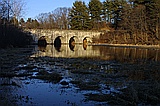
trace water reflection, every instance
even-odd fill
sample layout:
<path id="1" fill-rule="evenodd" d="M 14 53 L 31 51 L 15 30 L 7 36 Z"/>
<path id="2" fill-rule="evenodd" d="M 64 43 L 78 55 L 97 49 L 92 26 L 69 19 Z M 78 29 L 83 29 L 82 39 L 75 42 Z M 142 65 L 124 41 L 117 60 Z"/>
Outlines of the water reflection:
<path id="1" fill-rule="evenodd" d="M 87 50 L 87 44 L 83 44 L 83 46 L 84 50 Z"/>
<path id="2" fill-rule="evenodd" d="M 45 52 L 46 50 L 46 46 L 38 46 L 38 50 L 42 51 L 40 52 Z"/>
<path id="3" fill-rule="evenodd" d="M 73 36 L 69 41 L 69 46 L 70 50 L 74 51 L 75 45 L 75 41 Z"/>
<path id="4" fill-rule="evenodd" d="M 62 43 L 61 48 L 60 46 L 57 51 L 57 48 L 51 45 L 49 45 L 46 47 L 40 47 L 36 48 L 37 54 L 36 52 L 35 56 L 42 56 L 59 57 L 63 57 L 67 58 L 69 57 L 76 58 L 80 57 L 95 58 L 105 60 L 115 60 L 123 62 L 128 61 L 147 61 L 145 60 L 159 61 L 160 59 L 160 50 L 158 49 L 154 49 L 140 48 L 136 48 L 118 47 L 100 46 L 89 46 L 82 44 L 84 45 L 79 45 L 75 44 L 71 47 L 67 45 L 63 45 Z"/>
<path id="5" fill-rule="evenodd" d="M 83 47 L 85 51 L 87 48 L 87 44 L 88 46 L 87 41 L 87 40 L 86 37 L 83 41 Z"/>
<path id="6" fill-rule="evenodd" d="M 60 37 L 62 36 L 58 36 L 55 40 L 54 42 L 54 46 L 57 51 L 60 52 L 61 52 L 61 41 Z"/>
<path id="7" fill-rule="evenodd" d="M 97 50 L 100 51 L 101 57 L 103 59 L 108 59 L 106 58 L 113 60 L 117 60 L 122 62 L 129 61 L 145 61 L 149 60 L 150 62 L 150 60 L 155 61 L 159 61 L 160 59 L 160 51 L 159 49 L 149 48 L 151 49 L 147 48 L 135 48 L 119 47 L 108 47 L 104 46 L 98 47 L 100 46 L 95 46 L 94 45 L 93 50 Z M 104 57 L 108 56 L 107 57 L 107 58 Z"/>

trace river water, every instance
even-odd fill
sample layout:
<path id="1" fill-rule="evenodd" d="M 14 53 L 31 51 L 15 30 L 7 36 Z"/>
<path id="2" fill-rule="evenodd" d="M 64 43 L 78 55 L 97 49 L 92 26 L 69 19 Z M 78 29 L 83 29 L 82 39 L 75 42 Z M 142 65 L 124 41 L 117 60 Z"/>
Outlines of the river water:
<path id="1" fill-rule="evenodd" d="M 75 45 L 75 47 L 71 49 L 69 46 L 70 45 L 61 45 L 61 47 L 57 49 L 53 45 L 49 45 L 46 47 L 36 47 L 35 49 L 36 53 L 34 55 L 35 57 L 40 56 L 58 57 L 69 58 L 94 58 L 92 59 L 97 58 L 102 60 L 106 60 L 109 61 L 109 60 L 125 62 L 126 61 L 146 60 L 159 61 L 160 59 L 160 48 L 154 48 L 130 47 L 123 47 L 99 46 L 89 46 L 79 45 Z"/>
<path id="2" fill-rule="evenodd" d="M 148 85 L 148 79 L 152 78 L 151 79 L 159 83 L 160 79 L 159 80 L 160 69 L 159 65 L 160 57 L 160 49 L 158 48 L 127 47 L 101 46 L 103 45 L 96 46 L 76 45 L 75 44 L 73 48 L 68 45 L 62 45 L 58 48 L 53 45 L 48 45 L 45 47 L 41 47 L 35 46 L 34 50 L 32 55 L 29 56 L 30 60 L 25 63 L 20 64 L 14 69 L 18 74 L 23 73 L 29 73 L 29 75 L 21 77 L 15 77 L 9 80 L 12 84 L 17 86 L 11 86 L 8 91 L 8 86 L 4 86 L 7 93 L 6 94 L 10 94 L 9 98 L 14 98 L 15 105 L 48 106 L 82 106 L 80 105 L 89 106 L 102 105 L 106 106 L 109 103 L 113 104 L 113 102 L 119 105 L 133 105 L 134 103 L 145 104 L 146 100 L 145 99 L 141 101 L 137 100 L 137 96 L 140 98 L 138 94 L 142 93 L 142 91 L 138 91 L 141 93 L 137 93 L 136 96 L 123 98 L 119 95 L 127 92 L 123 92 L 123 90 L 129 87 L 132 82 L 132 87 L 137 81 L 136 85 L 140 85 L 133 89 L 138 90 L 140 86 L 151 86 L 150 84 Z M 38 72 L 44 70 L 49 73 L 56 72 L 62 75 L 64 77 L 57 83 L 55 83 L 48 81 L 40 79 L 34 78 Z M 159 87 L 153 92 L 157 93 L 160 89 Z M 4 104 L 10 105 L 7 100 Z M 68 84 L 63 84 L 60 82 L 66 82 Z M 131 98 L 131 100 L 127 100 L 124 98 Z M 154 98 L 159 98 L 159 96 L 155 96 Z M 148 78 L 148 72 L 149 71 L 150 75 Z M 132 92 L 132 88 L 128 90 Z M 143 92 L 145 94 L 151 96 L 147 93 Z M 156 102 L 156 99 L 152 100 Z M 2 81 L 6 79 L 1 79 Z"/>

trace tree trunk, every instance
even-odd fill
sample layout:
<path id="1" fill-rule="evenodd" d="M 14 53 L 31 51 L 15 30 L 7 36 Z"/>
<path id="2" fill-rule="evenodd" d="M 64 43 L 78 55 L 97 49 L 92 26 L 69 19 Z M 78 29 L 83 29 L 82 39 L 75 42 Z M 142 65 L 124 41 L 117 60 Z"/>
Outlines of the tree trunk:
<path id="1" fill-rule="evenodd" d="M 157 18 L 156 27 L 156 38 L 159 39 L 159 18 Z"/>

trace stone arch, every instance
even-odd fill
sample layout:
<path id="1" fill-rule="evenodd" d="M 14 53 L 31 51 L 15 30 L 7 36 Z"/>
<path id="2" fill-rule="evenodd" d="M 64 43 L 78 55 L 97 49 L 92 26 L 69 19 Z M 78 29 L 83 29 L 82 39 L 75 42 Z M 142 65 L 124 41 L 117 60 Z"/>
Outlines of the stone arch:
<path id="1" fill-rule="evenodd" d="M 54 42 L 54 46 L 58 52 L 60 50 L 62 42 L 61 39 L 62 36 L 59 36 L 55 38 Z"/>
<path id="2" fill-rule="evenodd" d="M 47 41 L 45 36 L 41 36 L 38 40 L 38 46 L 46 46 L 47 45 Z"/>
<path id="3" fill-rule="evenodd" d="M 86 50 L 88 45 L 89 39 L 89 37 L 85 37 L 83 40 L 83 49 Z"/>
<path id="4" fill-rule="evenodd" d="M 75 41 L 74 36 L 70 38 L 69 41 L 69 48 L 73 51 L 74 51 L 75 45 Z"/>
<path id="5" fill-rule="evenodd" d="M 75 44 L 78 43 L 78 37 L 74 36 L 72 36 L 69 40 L 69 47 L 73 52 L 75 49 Z"/>
<path id="6" fill-rule="evenodd" d="M 72 36 L 71 38 L 70 36 L 69 42 L 74 41 L 74 43 L 78 43 L 78 37 L 76 36 Z"/>
<path id="7" fill-rule="evenodd" d="M 84 37 L 83 40 L 83 44 L 87 44 L 92 42 L 92 39 L 89 37 Z"/>

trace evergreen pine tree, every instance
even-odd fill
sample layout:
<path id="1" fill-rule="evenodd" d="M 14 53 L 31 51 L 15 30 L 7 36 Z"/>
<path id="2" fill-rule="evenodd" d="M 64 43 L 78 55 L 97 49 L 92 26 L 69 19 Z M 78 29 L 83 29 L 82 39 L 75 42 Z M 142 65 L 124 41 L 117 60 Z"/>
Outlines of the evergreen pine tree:
<path id="1" fill-rule="evenodd" d="M 69 14 L 69 17 L 71 29 L 82 30 L 90 29 L 91 25 L 90 22 L 88 9 L 86 5 L 85 6 L 85 2 L 79 1 L 75 1 L 73 4 L 73 6 Z"/>
<path id="2" fill-rule="evenodd" d="M 89 3 L 89 9 L 91 17 L 92 24 L 94 29 L 99 29 L 100 28 L 99 23 L 100 21 L 101 23 L 102 6 L 102 2 L 101 4 L 100 0 L 91 0 Z"/>
<path id="3" fill-rule="evenodd" d="M 104 1 L 102 5 L 103 5 L 102 8 L 102 20 L 107 22 L 111 22 L 110 18 L 111 20 L 111 1 L 107 0 L 105 1 Z"/>

